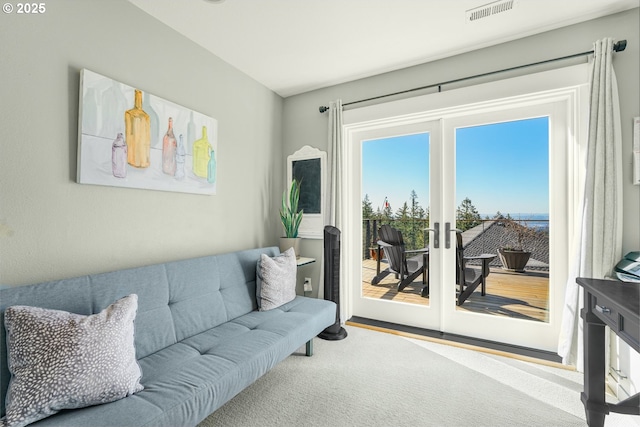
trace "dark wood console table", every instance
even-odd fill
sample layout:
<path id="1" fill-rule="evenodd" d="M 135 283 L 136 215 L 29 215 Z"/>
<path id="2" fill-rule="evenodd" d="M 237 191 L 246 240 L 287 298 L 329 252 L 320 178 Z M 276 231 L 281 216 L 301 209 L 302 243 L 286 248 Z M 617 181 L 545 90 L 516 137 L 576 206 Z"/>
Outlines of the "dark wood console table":
<path id="1" fill-rule="evenodd" d="M 585 407 L 587 423 L 591 427 L 600 427 L 604 425 L 605 415 L 611 412 L 640 415 L 640 394 L 635 395 L 617 404 L 605 403 L 605 378 L 607 368 L 605 358 L 605 325 L 610 327 L 613 332 L 633 348 L 636 352 L 640 352 L 640 285 L 609 280 L 578 278 L 577 283 L 584 288 L 584 307 L 581 312 L 584 323 L 584 390 L 580 396 Z"/>

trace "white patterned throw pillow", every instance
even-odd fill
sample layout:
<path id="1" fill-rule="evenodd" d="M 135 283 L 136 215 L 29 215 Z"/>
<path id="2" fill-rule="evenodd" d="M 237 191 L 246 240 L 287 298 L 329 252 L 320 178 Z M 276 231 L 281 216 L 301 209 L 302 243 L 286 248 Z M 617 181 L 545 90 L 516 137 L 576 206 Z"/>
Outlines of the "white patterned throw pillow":
<path id="1" fill-rule="evenodd" d="M 296 256 L 293 248 L 290 248 L 279 256 L 273 257 L 262 254 L 257 268 L 258 280 L 257 291 L 258 303 L 260 311 L 265 311 L 273 309 L 293 300 L 296 296 L 296 277 L 297 269 Z"/>
<path id="2" fill-rule="evenodd" d="M 134 322 L 137 311 L 137 295 L 132 294 L 117 301 L 98 314 L 87 316 L 56 310 L 25 306 L 11 306 L 5 310 L 9 370 L 12 374 L 6 398 L 6 415 L 0 420 L 5 427 L 21 427 L 52 415 L 63 409 L 73 409 L 115 401 L 142 390 L 140 379 L 142 374 L 135 355 L 134 338 Z"/>

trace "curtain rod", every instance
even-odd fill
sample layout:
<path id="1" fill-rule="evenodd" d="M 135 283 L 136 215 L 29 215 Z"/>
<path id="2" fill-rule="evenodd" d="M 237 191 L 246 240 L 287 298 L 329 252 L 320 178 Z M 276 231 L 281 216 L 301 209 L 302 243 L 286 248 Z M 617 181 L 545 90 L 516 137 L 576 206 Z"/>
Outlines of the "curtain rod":
<path id="1" fill-rule="evenodd" d="M 456 79 L 420 87 L 383 95 L 341 104 L 344 106 L 370 101 L 383 98 L 407 93 L 435 87 L 439 88 L 439 93 L 441 90 L 441 86 L 467 80 L 519 69 L 543 64 L 563 60 L 584 56 L 594 53 L 594 50 L 584 52 L 556 58 L 550 59 L 528 64 L 521 65 L 504 69 L 475 75 Z M 614 52 L 620 52 L 626 50 L 627 40 L 620 40 L 614 44 L 613 49 Z M 319 106 L 319 112 L 322 113 L 328 111 L 330 107 L 326 106 Z"/>

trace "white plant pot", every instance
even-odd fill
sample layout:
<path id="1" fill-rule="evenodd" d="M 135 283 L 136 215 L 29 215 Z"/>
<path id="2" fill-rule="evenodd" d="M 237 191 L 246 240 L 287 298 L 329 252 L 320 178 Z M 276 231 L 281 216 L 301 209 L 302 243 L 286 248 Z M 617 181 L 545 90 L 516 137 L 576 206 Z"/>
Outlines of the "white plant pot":
<path id="1" fill-rule="evenodd" d="M 282 254 L 284 252 L 288 249 L 292 247 L 294 248 L 294 252 L 296 256 L 296 258 L 300 258 L 299 246 L 301 238 L 297 237 L 298 238 L 291 238 L 281 237 L 280 239 L 280 243 L 279 247 Z"/>

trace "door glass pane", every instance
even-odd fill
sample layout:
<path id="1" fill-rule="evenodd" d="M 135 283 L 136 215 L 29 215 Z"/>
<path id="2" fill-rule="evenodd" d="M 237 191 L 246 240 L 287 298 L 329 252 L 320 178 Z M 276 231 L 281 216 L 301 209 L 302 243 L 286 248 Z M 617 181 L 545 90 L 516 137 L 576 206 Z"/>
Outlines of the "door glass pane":
<path id="1" fill-rule="evenodd" d="M 551 228 L 549 221 L 549 124 L 548 116 L 523 120 L 498 123 L 456 129 L 455 139 L 456 143 L 456 228 L 462 231 L 457 233 L 461 243 L 456 262 L 456 277 L 457 309 L 540 322 L 549 322 L 549 235 Z M 486 286 L 486 294 L 482 295 L 483 280 Z"/>
<path id="2" fill-rule="evenodd" d="M 422 267 L 428 263 L 428 235 L 426 229 L 429 222 L 429 132 L 362 141 L 362 260 L 363 272 L 362 297 L 414 304 L 429 305 L 427 287 L 428 269 Z M 387 226 L 385 233 L 392 233 L 386 239 L 390 245 L 386 249 L 378 244 L 381 226 Z M 405 247 L 400 247 L 397 242 L 391 241 L 394 236 L 401 237 Z M 405 252 L 406 264 L 402 263 L 402 252 Z M 400 268 L 404 269 L 402 277 L 398 274 Z"/>

